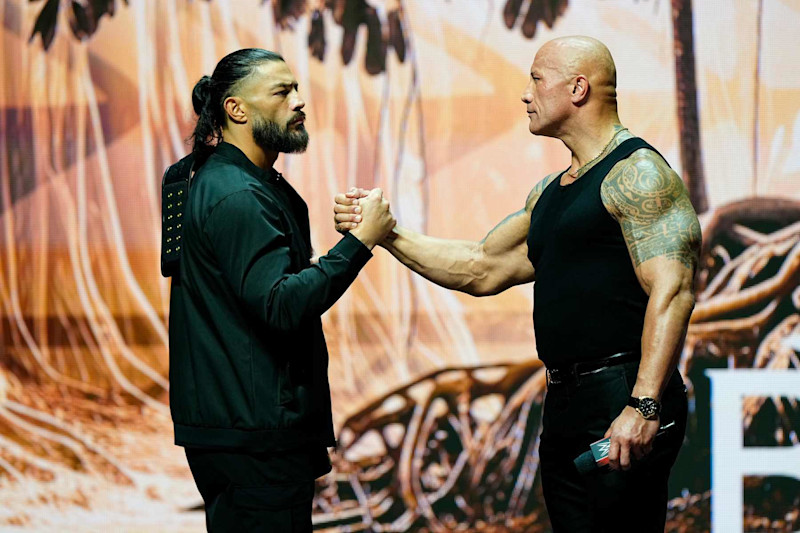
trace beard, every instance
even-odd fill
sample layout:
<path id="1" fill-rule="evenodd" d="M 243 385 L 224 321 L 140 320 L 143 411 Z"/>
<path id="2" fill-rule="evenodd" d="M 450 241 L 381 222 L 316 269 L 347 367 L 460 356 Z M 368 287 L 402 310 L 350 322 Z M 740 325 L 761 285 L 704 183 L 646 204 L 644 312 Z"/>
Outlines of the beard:
<path id="1" fill-rule="evenodd" d="M 253 122 L 252 131 L 254 140 L 258 146 L 267 151 L 272 151 L 282 153 L 301 153 L 305 151 L 307 147 L 309 139 L 309 135 L 303 124 L 294 128 L 294 131 L 290 130 L 288 124 L 283 127 L 272 121 L 264 119 L 258 115 Z M 290 122 L 294 120 L 303 115 L 298 114 L 290 120 Z"/>

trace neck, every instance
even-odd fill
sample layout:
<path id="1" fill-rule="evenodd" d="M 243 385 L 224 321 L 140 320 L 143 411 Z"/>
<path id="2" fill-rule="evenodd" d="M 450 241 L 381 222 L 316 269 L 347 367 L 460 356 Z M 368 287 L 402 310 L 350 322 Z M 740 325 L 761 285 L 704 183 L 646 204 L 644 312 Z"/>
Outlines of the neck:
<path id="1" fill-rule="evenodd" d="M 240 149 L 251 162 L 260 168 L 264 170 L 272 168 L 278 156 L 278 152 L 265 150 L 254 142 L 251 132 L 239 132 L 229 128 L 223 129 L 223 140 L 228 143 L 233 145 Z"/>
<path id="2" fill-rule="evenodd" d="M 576 171 L 602 155 L 606 148 L 610 148 L 609 143 L 623 128 L 617 115 L 604 120 L 600 120 L 575 128 L 559 137 L 571 152 L 572 156 L 572 172 Z"/>

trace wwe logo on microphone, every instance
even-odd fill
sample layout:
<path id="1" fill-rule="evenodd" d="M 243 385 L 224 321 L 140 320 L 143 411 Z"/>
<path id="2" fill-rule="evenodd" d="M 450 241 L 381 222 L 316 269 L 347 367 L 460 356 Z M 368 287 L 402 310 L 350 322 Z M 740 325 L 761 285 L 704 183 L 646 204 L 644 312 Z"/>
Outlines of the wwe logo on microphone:
<path id="1" fill-rule="evenodd" d="M 610 447 L 610 442 L 607 438 L 598 442 L 598 447 L 602 455 L 608 455 Z"/>
<path id="2" fill-rule="evenodd" d="M 590 445 L 590 449 L 594 458 L 595 462 L 597 466 L 607 466 L 609 461 L 608 456 L 610 448 L 610 438 L 605 438 L 595 442 Z"/>

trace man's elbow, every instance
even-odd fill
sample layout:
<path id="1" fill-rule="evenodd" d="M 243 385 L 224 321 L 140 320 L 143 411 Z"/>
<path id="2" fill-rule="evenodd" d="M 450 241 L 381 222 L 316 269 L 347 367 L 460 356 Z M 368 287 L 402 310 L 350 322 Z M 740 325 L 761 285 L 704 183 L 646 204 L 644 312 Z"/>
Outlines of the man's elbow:
<path id="1" fill-rule="evenodd" d="M 675 297 L 680 305 L 685 306 L 690 312 L 693 310 L 695 303 L 694 278 L 693 271 L 683 271 L 678 280 L 678 287 L 676 291 Z"/>
<path id="2" fill-rule="evenodd" d="M 483 250 L 481 245 L 478 245 L 473 252 L 473 257 L 469 264 L 468 271 L 467 282 L 463 287 L 458 289 L 473 296 L 480 297 L 489 296 L 497 294 L 503 290 L 501 283 L 499 283 L 497 269 L 492 266 Z"/>
<path id="3" fill-rule="evenodd" d="M 493 283 L 489 280 L 482 279 L 478 280 L 474 280 L 463 288 L 462 291 L 472 296 L 479 297 L 492 296 L 502 292 L 502 287 L 495 283 Z"/>
<path id="4" fill-rule="evenodd" d="M 658 284 L 651 293 L 651 297 L 656 296 L 658 302 L 666 309 L 673 307 L 680 308 L 690 314 L 694 308 L 695 304 L 695 295 L 691 279 L 677 278 L 679 279 L 672 279 L 662 284 Z"/>
<path id="5" fill-rule="evenodd" d="M 278 307 L 267 306 L 262 315 L 266 329 L 278 333 L 290 333 L 299 329 L 299 323 L 294 314 Z"/>
<path id="6" fill-rule="evenodd" d="M 260 315 L 265 324 L 266 328 L 272 331 L 280 333 L 289 333 L 298 331 L 302 327 L 304 320 L 303 313 L 296 308 L 297 302 L 281 293 L 280 287 L 277 287 L 270 291 L 270 296 L 264 301 L 260 303 Z"/>
<path id="7" fill-rule="evenodd" d="M 691 314 L 695 306 L 696 300 L 694 290 L 690 287 L 688 288 L 682 288 L 675 297 L 677 301 L 678 305 L 687 310 L 688 314 Z"/>

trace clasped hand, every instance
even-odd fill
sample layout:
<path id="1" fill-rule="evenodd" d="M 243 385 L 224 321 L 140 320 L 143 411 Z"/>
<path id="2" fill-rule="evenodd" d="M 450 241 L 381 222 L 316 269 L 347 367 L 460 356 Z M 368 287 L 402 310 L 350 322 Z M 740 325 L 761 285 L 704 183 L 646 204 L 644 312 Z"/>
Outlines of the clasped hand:
<path id="1" fill-rule="evenodd" d="M 337 194 L 334 199 L 334 218 L 336 230 L 343 234 L 349 232 L 360 240 L 370 249 L 385 239 L 396 225 L 396 221 L 390 212 L 390 204 L 384 197 L 381 189 L 366 190 L 354 188 L 345 193 Z"/>

